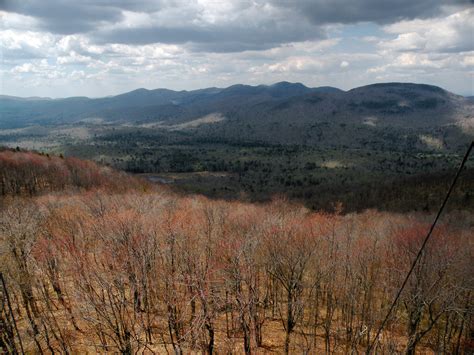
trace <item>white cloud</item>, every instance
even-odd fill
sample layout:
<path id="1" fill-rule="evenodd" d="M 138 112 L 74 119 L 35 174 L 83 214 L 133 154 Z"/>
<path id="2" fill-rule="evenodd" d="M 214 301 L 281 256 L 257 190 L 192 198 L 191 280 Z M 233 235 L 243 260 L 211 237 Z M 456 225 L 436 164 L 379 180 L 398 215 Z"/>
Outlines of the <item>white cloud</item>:
<path id="1" fill-rule="evenodd" d="M 91 58 L 87 56 L 84 56 L 75 52 L 76 51 L 70 51 L 67 56 L 61 56 L 57 58 L 57 63 L 61 65 L 76 64 L 85 63 L 89 63 L 91 60 Z"/>
<path id="2" fill-rule="evenodd" d="M 296 72 L 306 72 L 317 71 L 321 70 L 325 67 L 326 63 L 323 61 L 313 57 L 290 57 L 283 61 L 273 64 L 266 66 L 270 72 L 283 72 L 287 73 Z"/>
<path id="3" fill-rule="evenodd" d="M 403 21 L 382 27 L 388 38 L 381 39 L 377 44 L 378 54 L 383 58 L 383 62 L 370 66 L 367 70 L 367 75 L 379 81 L 388 80 L 405 80 L 430 83 L 443 86 L 447 89 L 462 93 L 473 94 L 472 80 L 468 70 L 472 70 L 474 47 L 474 8 L 468 8 L 448 15 L 429 19 L 418 19 L 407 21 Z"/>
<path id="4" fill-rule="evenodd" d="M 9 30 L 0 30 L 0 45 L 3 50 L 20 49 L 28 49 L 26 48 L 47 50 L 54 42 L 54 37 L 50 34 L 38 32 L 26 31 L 7 29 Z"/>
<path id="5" fill-rule="evenodd" d="M 423 20 L 419 19 L 395 23 L 384 27 L 384 31 L 388 33 L 398 35 L 395 39 L 387 41 L 383 41 L 379 44 L 381 48 L 401 51 L 410 51 L 415 50 L 431 52 L 452 52 L 474 50 L 474 8 L 469 8 L 445 17 L 441 17 Z"/>
<path id="6" fill-rule="evenodd" d="M 23 64 L 15 67 L 10 71 L 13 73 L 27 73 L 34 72 L 36 71 L 34 66 L 30 63 L 25 63 Z"/>
<path id="7" fill-rule="evenodd" d="M 468 67 L 474 67 L 474 52 L 470 52 L 470 53 L 464 56 L 463 57 L 461 63 L 463 66 Z"/>
<path id="8" fill-rule="evenodd" d="M 24 30 L 26 31 L 38 26 L 38 22 L 33 17 L 12 13 L 8 13 L 4 11 L 0 11 L 0 30 L 6 30 L 14 28 L 20 30 Z"/>

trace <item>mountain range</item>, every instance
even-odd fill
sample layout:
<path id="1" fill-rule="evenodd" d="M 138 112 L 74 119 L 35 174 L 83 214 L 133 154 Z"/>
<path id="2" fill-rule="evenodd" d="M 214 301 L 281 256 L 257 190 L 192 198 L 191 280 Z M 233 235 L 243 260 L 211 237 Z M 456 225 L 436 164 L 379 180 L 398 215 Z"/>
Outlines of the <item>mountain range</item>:
<path id="1" fill-rule="evenodd" d="M 167 121 L 182 120 L 196 114 L 206 114 L 218 111 L 225 115 L 257 109 L 268 108 L 273 112 L 295 108 L 304 108 L 303 114 L 320 111 L 322 115 L 345 112 L 369 113 L 374 110 L 385 115 L 410 114 L 425 110 L 440 110 L 444 113 L 451 110 L 462 108 L 471 102 L 473 98 L 466 98 L 452 94 L 438 87 L 423 84 L 395 83 L 374 84 L 345 91 L 332 87 L 309 88 L 299 83 L 280 82 L 273 85 L 252 86 L 237 84 L 224 89 L 211 88 L 189 91 L 176 91 L 165 89 L 148 90 L 143 88 L 115 96 L 102 98 L 73 97 L 61 99 L 40 98 L 38 97 L 24 98 L 0 95 L 1 125 L 20 125 L 35 123 L 56 123 L 75 122 L 85 118 L 97 117 L 109 121 L 142 121 L 158 119 Z"/>
<path id="2" fill-rule="evenodd" d="M 35 98 L 22 98 L 0 95 L 0 130 L 22 128 L 31 126 L 98 125 L 105 127 L 135 127 L 145 130 L 152 129 L 173 132 L 186 132 L 199 139 L 287 144 L 300 144 L 358 148 L 370 144 L 381 145 L 389 139 L 395 144 L 405 144 L 408 137 L 416 136 L 419 144 L 434 148 L 452 148 L 472 137 L 474 130 L 474 103 L 472 99 L 456 95 L 436 86 L 408 83 L 386 83 L 369 85 L 345 91 L 332 87 L 309 88 L 300 83 L 279 82 L 273 85 L 234 85 L 223 89 L 214 87 L 191 91 L 155 90 L 139 89 L 116 96 L 101 98 L 73 97 L 61 99 Z"/>

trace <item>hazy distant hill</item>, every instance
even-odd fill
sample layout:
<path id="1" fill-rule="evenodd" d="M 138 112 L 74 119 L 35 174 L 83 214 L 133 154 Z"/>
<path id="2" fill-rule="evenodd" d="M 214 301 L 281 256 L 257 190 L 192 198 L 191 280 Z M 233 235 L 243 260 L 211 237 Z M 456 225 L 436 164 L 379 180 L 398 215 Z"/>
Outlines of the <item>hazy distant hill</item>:
<path id="1" fill-rule="evenodd" d="M 74 122 L 88 118 L 100 118 L 106 121 L 125 121 L 130 122 L 159 120 L 170 121 L 179 121 L 196 118 L 203 114 L 218 112 L 224 115 L 243 117 L 249 120 L 259 119 L 261 115 L 297 120 L 308 119 L 328 119 L 334 116 L 340 118 L 376 115 L 383 119 L 388 116 L 397 118 L 390 123 L 397 124 L 399 118 L 416 115 L 429 116 L 436 121 L 450 122 L 467 111 L 472 111 L 472 100 L 452 94 L 440 88 L 427 85 L 396 83 L 376 84 L 353 89 L 347 92 L 331 87 L 309 88 L 299 83 L 281 82 L 270 86 L 262 85 L 257 86 L 235 85 L 224 89 L 212 88 L 190 91 L 175 91 L 164 89 L 149 90 L 140 89 L 112 97 L 93 99 L 85 97 L 74 97 L 62 99 L 32 98 L 20 98 L 8 96 L 0 96 L 0 128 L 19 127 L 35 123 L 46 124 L 58 124 Z M 434 123 L 419 119 L 412 124 Z"/>
<path id="2" fill-rule="evenodd" d="M 196 138 L 231 141 L 252 141 L 289 144 L 304 144 L 335 147 L 349 146 L 353 148 L 386 145 L 407 145 L 407 136 L 414 136 L 429 148 L 452 147 L 465 142 L 464 136 L 473 134 L 474 104 L 471 99 L 456 95 L 434 86 L 420 84 L 400 83 L 374 84 L 353 89 L 346 92 L 332 87 L 309 88 L 299 83 L 280 82 L 269 86 L 234 85 L 224 89 L 212 88 L 190 91 L 176 91 L 164 89 L 149 90 L 140 89 L 112 97 L 93 99 L 82 97 L 59 99 L 0 97 L 0 128 L 19 128 L 34 125 L 59 125 L 72 124 L 93 119 L 97 122 L 131 125 L 166 130 L 191 131 Z"/>

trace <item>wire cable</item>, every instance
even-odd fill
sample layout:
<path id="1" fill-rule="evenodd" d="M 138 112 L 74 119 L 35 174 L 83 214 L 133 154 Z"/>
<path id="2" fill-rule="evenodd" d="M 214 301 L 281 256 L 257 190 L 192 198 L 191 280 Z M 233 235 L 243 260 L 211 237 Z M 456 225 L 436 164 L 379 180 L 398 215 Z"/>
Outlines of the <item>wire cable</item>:
<path id="1" fill-rule="evenodd" d="M 25 354 L 20 334 L 18 330 L 15 318 L 11 305 L 10 297 L 9 294 L 4 277 L 2 272 L 0 272 L 0 279 L 2 287 L 5 293 L 7 303 L 10 317 L 12 318 L 14 326 L 14 328 L 17 334 L 20 346 L 21 352 L 21 354 Z"/>
<path id="2" fill-rule="evenodd" d="M 384 320 L 380 326 L 374 339 L 370 344 L 366 352 L 367 355 L 369 355 L 371 352 L 384 327 L 397 303 L 399 298 L 409 279 L 428 241 L 431 236 L 434 229 L 447 203 L 457 181 L 465 165 L 474 145 L 474 139 L 470 144 L 465 155 L 453 180 L 441 206 L 422 244 L 420 249 L 412 263 L 411 267 L 402 284 L 391 306 L 388 311 L 386 316 Z"/>

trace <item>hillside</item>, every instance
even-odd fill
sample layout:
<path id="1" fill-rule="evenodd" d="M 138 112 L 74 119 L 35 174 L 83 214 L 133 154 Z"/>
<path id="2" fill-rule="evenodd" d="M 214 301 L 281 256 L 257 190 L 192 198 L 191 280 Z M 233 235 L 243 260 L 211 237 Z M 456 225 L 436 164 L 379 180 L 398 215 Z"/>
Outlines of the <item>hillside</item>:
<path id="1" fill-rule="evenodd" d="M 70 157 L 57 156 L 28 151 L 11 150 L 0 147 L 0 203 L 3 198 L 9 196 L 32 196 L 53 191 L 60 192 L 75 190 L 105 189 L 116 192 L 124 192 L 130 189 L 146 188 L 146 182 L 114 170 L 108 167 L 100 166 L 93 162 Z"/>
<path id="2" fill-rule="evenodd" d="M 267 204 L 215 201 L 198 196 L 181 197 L 162 189 L 147 192 L 132 189 L 120 194 L 103 188 L 99 191 L 55 192 L 32 198 L 17 198 L 0 207 L 0 263 L 11 300 L 12 314 L 0 309 L 0 323 L 4 330 L 0 342 L 0 349 L 19 348 L 19 338 L 26 353 L 193 353 L 328 353 L 332 354 L 365 353 L 410 265 L 414 253 L 419 247 L 434 216 L 420 213 L 404 215 L 367 211 L 359 214 L 315 213 L 279 198 Z M 472 287 L 472 214 L 456 213 L 443 216 L 412 278 L 376 346 L 376 353 L 403 353 L 471 352 L 468 295 Z"/>

